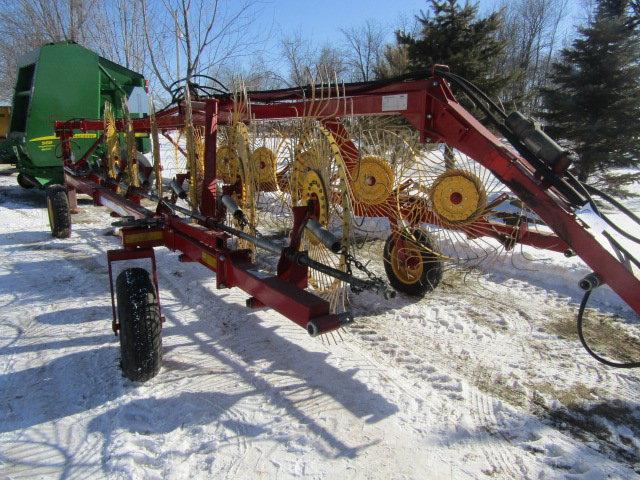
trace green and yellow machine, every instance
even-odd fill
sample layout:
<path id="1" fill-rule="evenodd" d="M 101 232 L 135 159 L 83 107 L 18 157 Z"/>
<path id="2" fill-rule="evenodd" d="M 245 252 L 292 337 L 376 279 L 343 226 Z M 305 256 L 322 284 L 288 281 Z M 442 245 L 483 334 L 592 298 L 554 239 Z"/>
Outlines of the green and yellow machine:
<path id="1" fill-rule="evenodd" d="M 7 140 L 0 140 L 0 157 L 4 162 L 15 163 L 19 171 L 18 182 L 25 188 L 42 187 L 63 182 L 63 173 L 60 144 L 54 133 L 54 121 L 78 118 L 103 118 L 105 102 L 109 101 L 116 117 L 123 117 L 123 102 L 125 102 L 132 118 L 143 116 L 147 113 L 146 82 L 142 75 L 112 62 L 73 42 L 49 43 L 20 58 Z M 82 158 L 96 140 L 96 133 L 88 133 L 74 136 L 73 154 L 76 159 Z M 149 139 L 137 138 L 138 152 L 145 153 L 149 151 Z M 99 148 L 91 154 L 95 159 L 103 153 Z"/>

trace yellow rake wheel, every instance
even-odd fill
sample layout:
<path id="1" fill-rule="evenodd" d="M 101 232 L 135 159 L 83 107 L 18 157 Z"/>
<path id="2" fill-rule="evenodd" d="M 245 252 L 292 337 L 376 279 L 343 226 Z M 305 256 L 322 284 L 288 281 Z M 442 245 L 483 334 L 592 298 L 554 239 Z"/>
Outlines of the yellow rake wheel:
<path id="1" fill-rule="evenodd" d="M 104 124 L 105 140 L 107 159 L 107 173 L 110 178 L 115 179 L 117 176 L 117 169 L 119 166 L 120 148 L 120 144 L 117 130 L 116 129 L 115 118 L 111 104 L 106 100 L 104 108 Z"/>
<path id="2" fill-rule="evenodd" d="M 343 248 L 349 247 L 350 217 L 350 206 L 347 191 L 347 180 L 343 160 L 339 153 L 335 140 L 330 132 L 321 126 L 311 125 L 302 134 L 294 152 L 294 161 L 291 167 L 290 180 L 290 192 L 292 206 L 305 206 L 313 202 L 315 216 L 319 223 L 341 237 Z M 329 302 L 333 312 L 345 311 L 347 299 L 347 286 L 335 278 L 314 270 L 309 270 L 309 286 Z M 344 255 L 333 253 L 310 232 L 304 231 L 301 248 L 308 252 L 310 258 L 345 272 L 347 267 Z"/>
<path id="3" fill-rule="evenodd" d="M 446 171 L 437 177 L 429 191 L 429 196 L 434 212 L 444 224 L 455 225 L 467 224 L 471 223 L 484 213 L 487 206 L 487 197 L 485 189 L 479 177 L 473 173 L 459 169 L 452 169 Z"/>
<path id="4" fill-rule="evenodd" d="M 217 178 L 221 180 L 226 184 L 234 184 L 242 175 L 242 164 L 235 148 L 229 145 L 219 146 L 216 152 L 216 164 Z"/>
<path id="5" fill-rule="evenodd" d="M 493 238 L 493 228 L 484 221 L 503 223 L 500 218 L 501 211 L 512 212 L 517 208 L 508 203 L 509 194 L 504 185 L 486 168 L 461 152 L 441 144 L 427 145 L 415 155 L 412 161 L 395 170 L 398 185 L 397 192 L 398 203 L 397 214 L 402 221 L 398 226 L 406 226 L 411 232 L 429 223 L 428 231 L 442 253 L 442 258 L 449 263 L 474 267 L 491 261 L 506 253 L 505 243 Z M 521 214 L 519 209 L 514 215 Z M 517 226 L 512 230 L 516 233 Z"/>
<path id="6" fill-rule="evenodd" d="M 256 195 L 258 191 L 257 186 L 257 171 L 251 166 L 249 148 L 249 135 L 246 125 L 241 122 L 234 122 L 222 131 L 222 144 L 216 151 L 216 163 L 217 177 L 228 185 L 236 185 L 240 190 L 231 195 L 245 214 L 249 222 L 248 228 L 251 233 L 255 233 L 256 225 Z M 255 244 L 238 238 L 237 248 L 242 249 L 248 249 L 255 253 Z M 229 217 L 228 221 L 237 228 L 241 227 L 235 219 Z"/>
<path id="7" fill-rule="evenodd" d="M 269 148 L 265 146 L 261 146 L 256 148 L 251 155 L 251 162 L 254 168 L 257 172 L 258 179 L 257 179 L 260 191 L 274 191 L 278 189 L 277 180 L 277 161 L 276 154 Z"/>
<path id="8" fill-rule="evenodd" d="M 292 134 L 294 137 L 296 132 L 292 130 L 292 124 L 283 125 L 276 122 L 252 122 L 249 129 L 251 154 L 250 164 L 256 177 L 255 185 L 256 229 L 263 234 L 281 238 L 287 235 L 291 226 L 291 201 L 290 190 L 288 181 L 294 156 Z"/>

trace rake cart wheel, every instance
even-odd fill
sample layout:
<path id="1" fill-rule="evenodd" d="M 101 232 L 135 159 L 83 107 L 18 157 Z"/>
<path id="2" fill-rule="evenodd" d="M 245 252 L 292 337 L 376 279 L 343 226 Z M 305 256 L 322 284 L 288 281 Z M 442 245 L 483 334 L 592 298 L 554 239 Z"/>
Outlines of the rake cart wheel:
<path id="1" fill-rule="evenodd" d="M 386 240 L 383 253 L 384 265 L 387 276 L 394 289 L 402 293 L 416 297 L 422 297 L 437 287 L 443 277 L 443 265 L 441 257 L 434 241 L 427 233 L 417 229 L 414 233 L 414 238 L 404 237 L 401 240 L 403 246 L 398 249 L 398 237 L 392 233 Z"/>
<path id="2" fill-rule="evenodd" d="M 157 374 L 160 368 L 162 360 L 161 322 L 159 306 L 156 296 L 156 290 L 148 272 L 142 268 L 129 268 L 119 274 L 116 281 L 116 290 L 121 356 L 121 366 L 124 376 L 130 380 L 143 382 L 149 380 Z"/>
<path id="3" fill-rule="evenodd" d="M 65 187 L 61 185 L 53 185 L 47 188 L 46 194 L 47 208 L 50 227 L 53 237 L 60 238 L 66 238 L 70 237 L 71 231 L 71 219 L 69 203 Z"/>
<path id="4" fill-rule="evenodd" d="M 34 184 L 30 182 L 26 179 L 22 173 L 19 173 L 17 177 L 17 182 L 19 186 L 25 189 L 32 189 L 34 186 Z"/>

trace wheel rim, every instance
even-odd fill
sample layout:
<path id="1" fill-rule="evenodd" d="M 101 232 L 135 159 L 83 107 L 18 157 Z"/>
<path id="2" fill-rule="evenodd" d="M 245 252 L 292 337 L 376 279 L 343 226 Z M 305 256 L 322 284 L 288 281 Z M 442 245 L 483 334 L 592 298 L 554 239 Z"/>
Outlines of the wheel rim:
<path id="1" fill-rule="evenodd" d="M 429 195 L 434 212 L 444 224 L 461 225 L 472 223 L 483 213 L 487 206 L 486 192 L 481 180 L 476 174 L 459 169 L 451 169 L 438 176 L 430 188 Z"/>
<path id="2" fill-rule="evenodd" d="M 379 156 L 372 155 L 368 155 L 361 158 L 355 170 L 351 188 L 354 201 L 370 206 L 384 204 L 392 193 L 394 186 L 395 179 L 393 169 L 385 159 Z"/>
<path id="3" fill-rule="evenodd" d="M 399 248 L 397 240 L 394 244 L 390 254 L 391 265 L 394 275 L 403 283 L 409 285 L 419 282 L 424 271 L 424 262 L 422 256 L 422 251 L 420 247 L 413 242 L 408 240 L 403 240 L 404 246 Z"/>

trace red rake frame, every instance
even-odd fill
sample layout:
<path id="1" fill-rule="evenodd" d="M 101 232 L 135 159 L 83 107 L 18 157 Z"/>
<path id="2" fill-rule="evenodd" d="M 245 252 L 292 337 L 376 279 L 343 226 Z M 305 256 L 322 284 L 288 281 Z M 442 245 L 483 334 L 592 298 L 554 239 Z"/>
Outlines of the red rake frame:
<path id="1" fill-rule="evenodd" d="M 480 218 L 462 230 L 471 236 L 487 235 L 513 246 L 516 242 L 562 252 L 574 252 L 636 312 L 640 315 L 640 280 L 593 236 L 586 225 L 578 219 L 571 205 L 560 192 L 543 179 L 526 159 L 505 147 L 500 140 L 458 103 L 445 80 L 434 72 L 429 79 L 395 82 L 382 85 L 374 83 L 343 85 L 340 98 L 304 98 L 298 89 L 247 93 L 251 106 L 251 121 L 315 117 L 334 134 L 347 167 L 352 168 L 358 160 L 358 150 L 345 133 L 340 119 L 349 116 L 384 115 L 401 115 L 418 131 L 421 141 L 445 143 L 465 154 L 489 170 L 543 220 L 555 234 L 544 234 L 528 230 L 524 224 L 517 228 Z M 237 286 L 254 297 L 246 305 L 272 307 L 301 326 L 317 321 L 322 333 L 340 327 L 340 317 L 329 314 L 328 303 L 304 290 L 290 279 L 300 279 L 300 270 L 293 275 L 290 264 L 275 276 L 265 276 L 252 265 L 247 250 L 232 251 L 226 247 L 227 234 L 205 225 L 192 225 L 167 210 L 159 209 L 154 215 L 164 221 L 162 246 L 182 252 L 181 260 L 200 262 L 216 273 L 218 288 Z M 61 139 L 66 171 L 65 179 L 68 189 L 92 195 L 95 203 L 136 218 L 149 218 L 151 212 L 139 206 L 139 196 L 132 187 L 124 196 L 115 193 L 117 186 L 94 175 L 83 175 L 72 161 L 69 141 L 75 131 L 102 131 L 104 121 L 87 119 L 55 123 L 56 133 Z M 218 124 L 229 123 L 235 103 L 229 96 L 193 101 L 194 124 L 205 127 L 205 167 L 200 208 L 200 213 L 215 222 L 224 219 L 224 207 L 216 201 L 216 149 Z M 157 112 L 156 120 L 161 133 L 184 127 L 184 105 Z M 132 120 L 134 132 L 150 132 L 149 118 Z M 124 131 L 124 121 L 116 120 L 116 129 Z M 426 212 L 422 221 L 429 222 L 431 212 Z M 299 228 L 294 228 L 291 235 L 299 234 Z M 292 244 L 300 240 L 292 237 Z"/>

